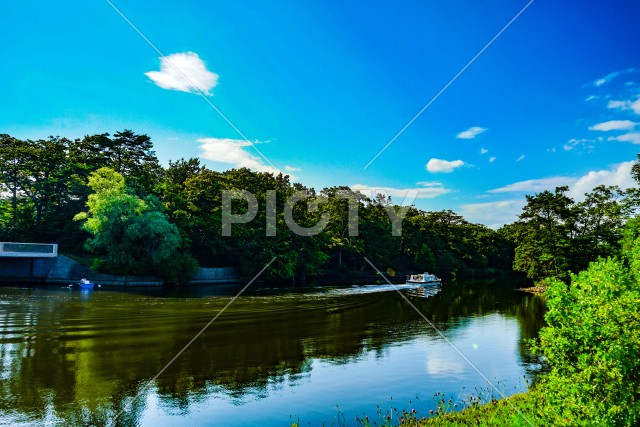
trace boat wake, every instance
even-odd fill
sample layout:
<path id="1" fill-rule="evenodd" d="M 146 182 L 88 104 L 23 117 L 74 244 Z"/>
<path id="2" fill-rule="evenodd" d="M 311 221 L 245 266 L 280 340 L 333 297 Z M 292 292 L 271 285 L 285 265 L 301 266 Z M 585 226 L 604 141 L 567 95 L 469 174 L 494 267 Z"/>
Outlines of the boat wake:
<path id="1" fill-rule="evenodd" d="M 322 292 L 326 295 L 354 295 L 398 291 L 404 292 L 408 296 L 423 298 L 427 298 L 435 295 L 442 289 L 438 286 L 423 286 L 415 284 L 403 284 L 387 285 L 372 285 L 356 286 L 345 288 L 332 289 Z"/>

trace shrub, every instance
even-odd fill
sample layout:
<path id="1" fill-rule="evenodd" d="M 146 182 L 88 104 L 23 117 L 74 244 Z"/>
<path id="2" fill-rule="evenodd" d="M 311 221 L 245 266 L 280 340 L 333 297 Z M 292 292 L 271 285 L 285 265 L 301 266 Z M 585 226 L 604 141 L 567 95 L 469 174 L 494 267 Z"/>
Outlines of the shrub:
<path id="1" fill-rule="evenodd" d="M 550 280 L 546 293 L 548 309 L 546 316 L 548 326 L 542 329 L 537 350 L 543 352 L 551 371 L 543 377 L 539 385 L 549 404 L 551 422 L 555 425 L 584 425 L 631 426 L 640 424 L 640 288 L 636 268 L 640 259 L 640 239 L 635 238 L 623 258 L 602 260 L 592 263 L 588 270 L 573 276 L 570 285 L 557 280 Z"/>
<path id="2" fill-rule="evenodd" d="M 157 268 L 159 275 L 164 279 L 166 283 L 181 284 L 188 284 L 198 270 L 199 266 L 196 260 L 191 255 L 184 253 L 178 253 L 162 262 Z"/>

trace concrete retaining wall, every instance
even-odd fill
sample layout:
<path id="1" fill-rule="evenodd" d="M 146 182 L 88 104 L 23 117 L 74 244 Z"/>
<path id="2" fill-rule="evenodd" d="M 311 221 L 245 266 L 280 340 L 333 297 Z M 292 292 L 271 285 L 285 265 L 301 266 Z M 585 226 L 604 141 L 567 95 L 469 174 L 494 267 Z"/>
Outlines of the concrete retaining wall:
<path id="1" fill-rule="evenodd" d="M 49 284 L 66 284 L 77 283 L 80 279 L 85 278 L 103 286 L 150 287 L 164 286 L 164 282 L 161 278 L 153 276 L 122 276 L 94 273 L 88 268 L 63 255 L 59 255 L 57 258 L 43 259 L 9 258 L 0 259 L 0 281 L 11 282 L 43 282 Z M 235 269 L 231 268 L 200 268 L 190 284 L 224 284 L 237 283 L 238 279 Z"/>
<path id="2" fill-rule="evenodd" d="M 0 279 L 6 280 L 23 281 L 44 281 L 52 268 L 56 262 L 56 258 L 34 258 L 4 257 L 0 259 Z"/>
<path id="3" fill-rule="evenodd" d="M 192 284 L 207 283 L 234 283 L 238 281 L 237 273 L 235 269 L 227 267 L 221 268 L 200 268 L 199 270 L 193 278 L 191 282 Z"/>

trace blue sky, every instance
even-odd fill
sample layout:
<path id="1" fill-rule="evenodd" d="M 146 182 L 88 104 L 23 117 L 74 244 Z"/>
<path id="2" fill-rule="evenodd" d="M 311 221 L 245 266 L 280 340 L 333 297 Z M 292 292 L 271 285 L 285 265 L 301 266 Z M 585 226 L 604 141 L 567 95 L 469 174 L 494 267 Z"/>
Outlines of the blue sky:
<path id="1" fill-rule="evenodd" d="M 70 137 L 129 129 L 151 136 L 162 163 L 185 157 L 201 157 L 206 165 L 220 171 L 235 166 L 287 171 L 303 184 L 316 187 L 347 185 L 386 190 L 398 203 L 410 188 L 418 207 L 429 210 L 452 209 L 472 221 L 496 226 L 513 220 L 524 204 L 524 195 L 569 183 L 576 198 L 598 184 L 633 185 L 627 172 L 640 147 L 640 1 L 534 1 L 371 165 L 365 165 L 526 5 L 528 1 L 487 0 L 483 1 L 359 2 L 165 2 L 113 0 L 114 5 L 166 56 L 164 60 L 105 0 L 87 2 L 11 2 L 3 6 L 0 78 L 0 131 L 21 138 L 42 138 L 52 134 Z M 262 158 L 243 138 L 247 137 L 268 160 Z M 220 110 L 236 128 L 231 127 L 211 105 Z M 205 93 L 202 97 L 182 77 Z"/>

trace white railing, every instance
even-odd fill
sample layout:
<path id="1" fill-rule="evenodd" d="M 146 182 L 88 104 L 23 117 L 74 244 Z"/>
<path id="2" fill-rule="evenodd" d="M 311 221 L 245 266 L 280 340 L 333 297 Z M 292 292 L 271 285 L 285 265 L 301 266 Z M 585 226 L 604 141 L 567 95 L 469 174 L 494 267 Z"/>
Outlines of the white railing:
<path id="1" fill-rule="evenodd" d="M 27 243 L 9 242 L 0 242 L 0 257 L 57 257 L 58 251 L 58 244 Z"/>

